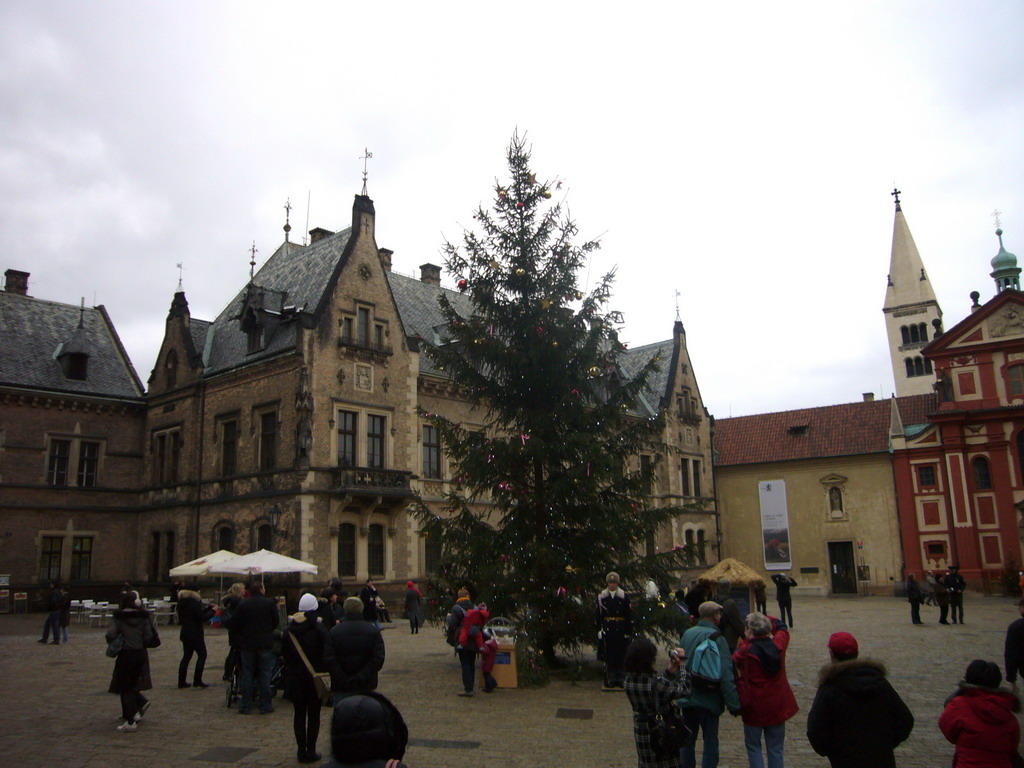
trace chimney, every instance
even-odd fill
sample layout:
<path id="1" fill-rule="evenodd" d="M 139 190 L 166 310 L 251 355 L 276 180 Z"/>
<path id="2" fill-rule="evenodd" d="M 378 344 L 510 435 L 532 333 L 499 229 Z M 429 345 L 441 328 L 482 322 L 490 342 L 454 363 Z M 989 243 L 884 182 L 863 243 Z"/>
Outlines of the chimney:
<path id="1" fill-rule="evenodd" d="M 426 264 L 420 265 L 421 275 L 420 280 L 425 283 L 440 287 L 441 267 L 427 262 Z"/>
<path id="2" fill-rule="evenodd" d="M 867 392 L 862 394 L 863 402 L 867 403 L 870 402 L 874 402 L 875 397 L 873 392 Z"/>
<path id="3" fill-rule="evenodd" d="M 379 258 L 383 267 L 386 272 L 392 271 L 392 259 L 393 251 L 385 248 L 379 248 L 378 251 Z"/>
<path id="4" fill-rule="evenodd" d="M 30 273 L 12 269 L 8 269 L 5 273 L 6 282 L 5 289 L 6 292 L 26 296 L 28 288 L 28 281 Z"/>
<path id="5" fill-rule="evenodd" d="M 310 245 L 314 244 L 323 239 L 336 233 L 323 228 L 318 227 L 309 231 L 310 239 Z"/>

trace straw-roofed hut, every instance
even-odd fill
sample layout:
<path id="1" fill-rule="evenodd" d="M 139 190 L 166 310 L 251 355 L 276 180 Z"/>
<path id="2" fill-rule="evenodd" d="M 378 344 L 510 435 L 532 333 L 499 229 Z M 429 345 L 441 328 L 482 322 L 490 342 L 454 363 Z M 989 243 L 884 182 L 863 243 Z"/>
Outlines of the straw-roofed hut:
<path id="1" fill-rule="evenodd" d="M 697 577 L 697 582 L 716 584 L 724 579 L 729 580 L 732 586 L 749 587 L 755 581 L 766 582 L 765 577 L 745 564 L 733 558 L 726 558 Z"/>

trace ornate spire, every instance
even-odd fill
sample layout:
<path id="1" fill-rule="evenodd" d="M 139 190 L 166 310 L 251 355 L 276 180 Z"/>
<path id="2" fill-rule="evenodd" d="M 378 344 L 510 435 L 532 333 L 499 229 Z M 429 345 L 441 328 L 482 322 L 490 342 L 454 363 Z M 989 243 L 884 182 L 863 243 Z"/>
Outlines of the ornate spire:
<path id="1" fill-rule="evenodd" d="M 364 196 L 368 196 L 367 184 L 368 172 L 367 165 L 368 159 L 372 159 L 372 153 L 366 148 L 364 148 L 364 155 L 359 158 L 364 160 L 363 183 L 361 194 Z"/>
<path id="2" fill-rule="evenodd" d="M 899 195 L 903 193 L 894 186 L 894 190 L 889 194 L 894 198 L 896 211 L 902 211 L 900 203 Z"/>
<path id="3" fill-rule="evenodd" d="M 257 251 L 254 240 L 252 246 L 250 250 L 251 257 L 250 262 L 250 284 L 254 278 L 255 255 Z"/>
<path id="4" fill-rule="evenodd" d="M 290 220 L 290 212 L 291 208 L 290 202 L 290 198 L 287 198 L 284 208 L 286 212 L 286 222 L 283 228 L 285 235 L 285 243 L 289 243 L 289 237 L 291 229 Z"/>

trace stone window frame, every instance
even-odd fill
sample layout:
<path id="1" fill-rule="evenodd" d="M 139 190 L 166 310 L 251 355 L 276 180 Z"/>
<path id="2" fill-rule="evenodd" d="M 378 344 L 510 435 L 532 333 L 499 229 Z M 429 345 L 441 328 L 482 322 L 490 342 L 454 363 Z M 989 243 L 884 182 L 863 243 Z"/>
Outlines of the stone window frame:
<path id="1" fill-rule="evenodd" d="M 99 486 L 106 454 L 106 438 L 56 432 L 47 432 L 45 437 L 44 482 L 48 487 L 69 488 L 95 488 Z M 67 443 L 68 453 L 64 456 L 63 483 L 54 482 L 54 469 L 52 465 L 54 457 L 54 446 L 59 443 Z M 83 451 L 83 445 L 96 445 L 95 468 L 90 473 L 84 462 L 89 460 Z M 83 481 L 83 473 L 87 480 L 91 477 L 91 481 Z"/>
<path id="2" fill-rule="evenodd" d="M 837 473 L 831 473 L 819 479 L 823 489 L 824 515 L 826 522 L 845 522 L 850 520 L 849 497 L 847 486 L 849 478 Z M 839 501 L 838 510 L 834 503 L 837 497 Z"/>

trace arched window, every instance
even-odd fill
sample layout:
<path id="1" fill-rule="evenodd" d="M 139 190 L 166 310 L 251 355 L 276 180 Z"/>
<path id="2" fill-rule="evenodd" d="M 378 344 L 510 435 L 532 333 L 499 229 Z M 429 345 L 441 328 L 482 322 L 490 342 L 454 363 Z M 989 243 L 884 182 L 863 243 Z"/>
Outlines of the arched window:
<path id="1" fill-rule="evenodd" d="M 381 577 L 385 575 L 385 557 L 384 526 L 377 524 L 369 526 L 367 537 L 368 557 L 368 569 L 370 577 Z"/>
<path id="2" fill-rule="evenodd" d="M 843 513 L 843 502 L 842 491 L 837 487 L 833 487 L 829 489 L 829 500 L 830 510 L 834 513 Z"/>
<path id="3" fill-rule="evenodd" d="M 910 335 L 909 330 L 907 326 L 901 326 L 900 330 L 902 338 L 902 343 L 905 345 L 910 343 Z"/>
<path id="4" fill-rule="evenodd" d="M 920 341 L 925 342 L 928 340 L 927 327 L 926 323 L 920 323 L 918 327 L 919 329 L 919 335 Z"/>
<path id="5" fill-rule="evenodd" d="M 933 367 L 932 362 L 929 358 L 924 358 L 924 366 L 926 374 L 933 374 Z"/>
<path id="6" fill-rule="evenodd" d="M 273 528 L 268 524 L 261 524 L 256 531 L 256 550 L 262 549 L 273 550 Z"/>
<path id="7" fill-rule="evenodd" d="M 1009 391 L 1010 395 L 1024 395 L 1024 365 L 1013 365 L 1008 369 Z"/>
<path id="8" fill-rule="evenodd" d="M 338 570 L 339 576 L 356 577 L 356 528 L 354 524 L 348 523 L 342 523 L 339 529 L 338 546 Z"/>
<path id="9" fill-rule="evenodd" d="M 975 490 L 987 490 L 992 488 L 989 463 L 987 459 L 983 457 L 978 457 L 972 462 Z"/>
<path id="10" fill-rule="evenodd" d="M 914 370 L 914 364 L 912 358 L 905 358 L 904 363 L 905 361 L 906 373 L 907 377 L 912 377 L 915 375 Z"/>
<path id="11" fill-rule="evenodd" d="M 176 384 L 178 361 L 176 350 L 171 349 L 168 354 L 165 361 L 165 384 L 168 389 L 173 388 Z"/>
<path id="12" fill-rule="evenodd" d="M 912 325 L 910 328 L 910 338 L 912 343 L 920 342 L 919 333 L 919 329 L 917 325 Z"/>
<path id="13" fill-rule="evenodd" d="M 702 566 L 706 562 L 705 539 L 705 531 L 702 529 L 698 529 L 696 534 L 697 538 L 696 542 L 698 561 Z"/>
<path id="14" fill-rule="evenodd" d="M 925 374 L 925 370 L 924 361 L 921 357 L 916 357 L 914 360 L 915 375 L 920 376 Z"/>
<path id="15" fill-rule="evenodd" d="M 217 550 L 221 550 L 234 551 L 234 531 L 230 525 L 223 525 L 216 529 L 215 537 Z"/>

